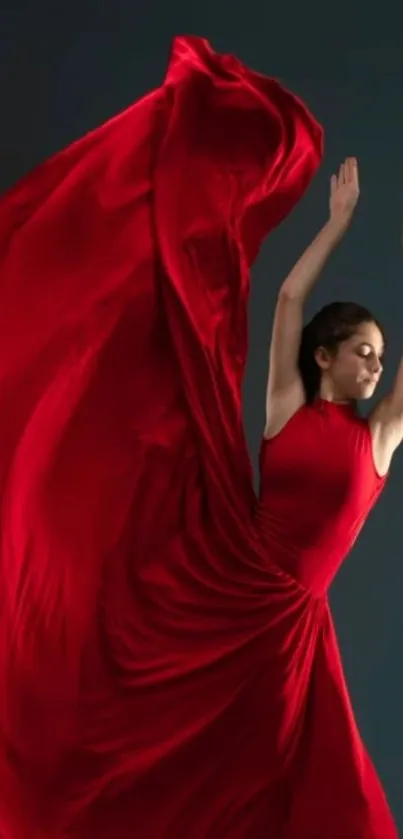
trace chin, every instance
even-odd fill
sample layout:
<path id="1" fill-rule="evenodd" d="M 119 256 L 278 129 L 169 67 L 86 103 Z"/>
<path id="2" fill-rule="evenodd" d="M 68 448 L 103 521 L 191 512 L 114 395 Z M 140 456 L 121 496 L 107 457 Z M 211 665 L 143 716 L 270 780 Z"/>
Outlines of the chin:
<path id="1" fill-rule="evenodd" d="M 355 398 L 358 400 L 368 400 L 373 396 L 375 392 L 377 387 L 377 383 L 367 383 L 360 386 L 359 391 Z"/>

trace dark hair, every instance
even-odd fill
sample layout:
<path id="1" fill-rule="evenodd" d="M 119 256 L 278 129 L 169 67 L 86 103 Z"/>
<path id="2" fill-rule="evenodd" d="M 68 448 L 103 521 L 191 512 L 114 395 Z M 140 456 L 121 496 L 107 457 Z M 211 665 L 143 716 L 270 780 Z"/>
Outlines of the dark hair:
<path id="1" fill-rule="evenodd" d="M 321 372 L 315 358 L 315 352 L 320 346 L 331 352 L 335 352 L 341 343 L 351 337 L 359 326 L 363 323 L 375 323 L 380 330 L 385 342 L 385 335 L 383 329 L 377 320 L 367 308 L 351 302 L 334 302 L 323 307 L 303 329 L 299 354 L 299 368 L 304 385 L 307 402 L 312 402 L 317 395 L 320 387 Z"/>

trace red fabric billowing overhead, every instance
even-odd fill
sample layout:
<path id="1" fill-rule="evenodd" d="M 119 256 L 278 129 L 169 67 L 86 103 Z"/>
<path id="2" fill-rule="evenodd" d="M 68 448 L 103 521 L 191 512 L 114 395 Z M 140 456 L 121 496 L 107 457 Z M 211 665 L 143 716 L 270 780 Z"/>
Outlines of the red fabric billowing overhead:
<path id="1" fill-rule="evenodd" d="M 279 839 L 284 833 L 294 770 L 279 713 L 285 707 L 304 724 L 304 697 L 284 691 L 287 654 L 311 603 L 309 594 L 277 565 L 275 552 L 264 548 L 253 519 L 255 499 L 242 423 L 241 390 L 246 354 L 249 269 L 264 236 L 287 215 L 304 192 L 321 159 L 322 131 L 303 104 L 276 82 L 252 72 L 231 56 L 219 56 L 199 37 L 176 38 L 164 83 L 159 89 L 43 165 L 5 196 L 0 206 L 0 438 L 1 568 L 0 651 L 0 836 L 7 839 Z M 294 833 L 290 839 L 324 838 L 318 831 Z"/>

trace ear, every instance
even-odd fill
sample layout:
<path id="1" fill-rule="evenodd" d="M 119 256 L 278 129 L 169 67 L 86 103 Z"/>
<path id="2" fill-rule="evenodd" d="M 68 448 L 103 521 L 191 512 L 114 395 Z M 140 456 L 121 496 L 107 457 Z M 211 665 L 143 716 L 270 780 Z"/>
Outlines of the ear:
<path id="1" fill-rule="evenodd" d="M 319 347 L 315 350 L 314 357 L 316 362 L 319 367 L 322 371 L 328 370 L 331 365 L 332 359 L 332 355 L 328 350 L 323 347 Z"/>

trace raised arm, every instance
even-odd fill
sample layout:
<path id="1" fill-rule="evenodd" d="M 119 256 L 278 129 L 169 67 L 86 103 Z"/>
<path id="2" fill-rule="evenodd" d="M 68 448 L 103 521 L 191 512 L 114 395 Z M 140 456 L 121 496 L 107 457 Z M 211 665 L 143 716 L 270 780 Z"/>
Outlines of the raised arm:
<path id="1" fill-rule="evenodd" d="M 358 167 L 355 158 L 348 158 L 340 168 L 338 176 L 332 176 L 330 194 L 330 218 L 313 242 L 304 253 L 280 288 L 274 318 L 270 348 L 268 381 L 267 386 L 265 436 L 270 437 L 276 434 L 305 401 L 305 395 L 298 367 L 298 360 L 303 324 L 304 304 L 330 255 L 341 239 L 349 226 L 359 195 Z"/>
<path id="2" fill-rule="evenodd" d="M 384 475 L 388 472 L 394 452 L 403 440 L 403 357 L 400 362 L 393 386 L 389 394 L 381 400 L 371 413 L 369 419 L 373 443 L 373 449 L 376 468 L 380 475 Z"/>

